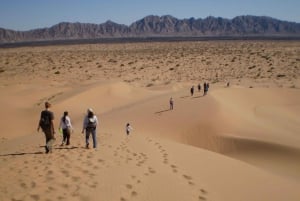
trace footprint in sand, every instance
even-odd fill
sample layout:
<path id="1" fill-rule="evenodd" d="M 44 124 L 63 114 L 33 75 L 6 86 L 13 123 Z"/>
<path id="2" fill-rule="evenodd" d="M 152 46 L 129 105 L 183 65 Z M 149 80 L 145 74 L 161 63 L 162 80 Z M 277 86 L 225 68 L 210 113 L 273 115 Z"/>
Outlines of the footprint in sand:
<path id="1" fill-rule="evenodd" d="M 172 169 L 173 173 L 177 173 L 178 172 L 177 167 L 176 165 L 170 165 L 170 166 Z"/>
<path id="2" fill-rule="evenodd" d="M 62 174 L 63 173 L 65 177 L 69 177 L 69 171 L 65 170 L 62 170 Z"/>
<path id="3" fill-rule="evenodd" d="M 31 183 L 31 188 L 35 188 L 36 186 L 36 184 L 33 180 Z"/>
<path id="4" fill-rule="evenodd" d="M 157 173 L 156 172 L 153 168 L 149 167 L 148 168 L 149 173 L 153 174 Z"/>
<path id="5" fill-rule="evenodd" d="M 139 180 L 135 175 L 132 175 L 131 177 L 134 182 L 138 184 L 142 183 L 141 182 L 141 180 Z"/>
<path id="6" fill-rule="evenodd" d="M 32 199 L 37 201 L 40 200 L 40 196 L 35 194 L 33 194 L 29 196 L 32 198 Z"/>
<path id="7" fill-rule="evenodd" d="M 131 194 L 132 197 L 135 197 L 139 194 L 135 191 L 132 191 Z"/>
<path id="8" fill-rule="evenodd" d="M 186 179 L 187 180 L 189 185 L 194 185 L 194 182 L 192 181 L 192 177 L 187 175 L 183 175 L 184 179 Z"/>
<path id="9" fill-rule="evenodd" d="M 73 176 L 72 179 L 73 182 L 79 182 L 77 181 L 81 180 L 81 178 L 76 176 Z"/>

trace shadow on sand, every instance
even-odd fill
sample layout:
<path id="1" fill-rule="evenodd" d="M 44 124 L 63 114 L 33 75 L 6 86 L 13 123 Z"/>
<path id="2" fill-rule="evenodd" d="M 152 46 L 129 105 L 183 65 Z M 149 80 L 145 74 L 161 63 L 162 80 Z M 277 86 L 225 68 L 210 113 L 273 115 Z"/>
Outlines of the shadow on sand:
<path id="1" fill-rule="evenodd" d="M 78 149 L 79 147 L 74 146 L 70 147 L 64 146 L 66 147 L 60 146 L 61 147 L 56 147 L 52 149 L 57 149 L 64 150 L 62 149 L 69 150 L 74 149 Z"/>
<path id="2" fill-rule="evenodd" d="M 206 95 L 198 95 L 200 96 L 195 96 L 191 98 L 202 98 Z"/>
<path id="3" fill-rule="evenodd" d="M 156 114 L 160 114 L 166 112 L 171 111 L 171 109 L 165 109 L 167 110 L 164 110 L 160 111 L 154 113 Z"/>
<path id="4" fill-rule="evenodd" d="M 15 156 L 30 155 L 43 154 L 44 152 L 39 151 L 37 152 L 33 152 L 25 153 L 27 152 L 16 153 L 6 154 L 0 155 L 0 157 L 11 156 Z"/>

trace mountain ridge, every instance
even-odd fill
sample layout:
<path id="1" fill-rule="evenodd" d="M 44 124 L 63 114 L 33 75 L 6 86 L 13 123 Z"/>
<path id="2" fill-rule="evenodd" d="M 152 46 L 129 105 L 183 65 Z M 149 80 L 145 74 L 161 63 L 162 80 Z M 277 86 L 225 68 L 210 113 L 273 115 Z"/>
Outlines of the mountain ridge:
<path id="1" fill-rule="evenodd" d="M 62 40 L 90 39 L 113 38 L 131 38 L 154 37 L 208 37 L 215 36 L 219 37 L 252 36 L 300 36 L 300 23 L 284 21 L 266 16 L 260 16 L 244 15 L 235 17 L 231 19 L 209 16 L 203 19 L 200 18 L 196 19 L 192 17 L 184 19 L 178 19 L 170 15 L 156 16 L 158 15 L 149 15 L 134 22 L 128 26 L 123 24 L 119 24 L 110 20 L 100 24 L 86 23 L 74 22 L 76 23 L 65 22 L 61 22 L 50 27 L 34 29 L 26 31 L 17 31 L 1 28 L 0 29 L 0 43 L 23 42 Z"/>

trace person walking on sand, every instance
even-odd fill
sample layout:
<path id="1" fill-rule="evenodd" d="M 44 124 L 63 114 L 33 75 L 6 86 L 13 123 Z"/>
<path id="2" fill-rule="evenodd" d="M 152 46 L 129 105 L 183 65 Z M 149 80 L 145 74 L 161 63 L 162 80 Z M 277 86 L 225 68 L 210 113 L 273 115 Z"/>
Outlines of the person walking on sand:
<path id="1" fill-rule="evenodd" d="M 174 102 L 172 96 L 169 101 L 170 106 L 170 110 L 173 110 Z"/>
<path id="2" fill-rule="evenodd" d="M 199 82 L 198 87 L 198 92 L 201 92 L 201 84 Z"/>
<path id="3" fill-rule="evenodd" d="M 62 130 L 63 138 L 61 146 L 63 146 L 66 142 L 66 145 L 70 145 L 70 138 L 71 132 L 73 129 L 71 122 L 71 120 L 69 116 L 68 115 L 68 111 L 65 111 L 62 117 L 61 118 L 59 127 L 59 131 L 60 129 Z"/>
<path id="4" fill-rule="evenodd" d="M 86 136 L 86 147 L 88 150 L 89 146 L 89 138 L 92 133 L 93 143 L 93 148 L 97 148 L 97 138 L 96 133 L 98 125 L 98 120 L 97 116 L 96 116 L 91 108 L 90 107 L 87 111 L 87 114 L 84 119 L 83 124 L 82 134 L 83 134 L 85 130 Z"/>
<path id="5" fill-rule="evenodd" d="M 207 92 L 207 84 L 208 83 L 204 82 L 204 86 L 203 89 L 204 87 L 204 92 L 203 96 L 205 96 Z"/>
<path id="6" fill-rule="evenodd" d="M 54 133 L 55 135 L 54 122 L 54 113 L 51 111 L 50 110 L 51 105 L 49 102 L 45 102 L 45 110 L 42 111 L 40 115 L 40 118 L 37 129 L 38 133 L 41 127 L 43 132 L 44 132 L 46 141 L 45 149 L 45 153 L 51 153 L 52 151 L 52 147 L 55 140 Z"/>
<path id="7" fill-rule="evenodd" d="M 193 96 L 194 92 L 194 86 L 192 86 L 190 90 L 191 96 Z"/>
<path id="8" fill-rule="evenodd" d="M 126 134 L 129 135 L 131 130 L 133 130 L 133 129 L 130 124 L 131 123 L 127 123 L 126 126 Z"/>

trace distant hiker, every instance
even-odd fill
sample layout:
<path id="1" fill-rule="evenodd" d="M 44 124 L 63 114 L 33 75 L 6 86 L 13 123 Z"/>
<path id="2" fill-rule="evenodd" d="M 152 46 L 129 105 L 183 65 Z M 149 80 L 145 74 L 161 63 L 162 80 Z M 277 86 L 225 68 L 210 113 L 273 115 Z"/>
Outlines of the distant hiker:
<path id="1" fill-rule="evenodd" d="M 51 111 L 50 110 L 51 105 L 49 102 L 45 102 L 45 110 L 42 111 L 40 117 L 40 118 L 37 129 L 38 133 L 41 127 L 43 132 L 44 132 L 46 141 L 45 149 L 45 153 L 53 152 L 52 151 L 52 147 L 55 140 L 54 133 L 55 135 L 54 122 L 54 113 Z"/>
<path id="2" fill-rule="evenodd" d="M 59 128 L 59 130 L 62 129 L 63 138 L 61 146 L 63 146 L 66 142 L 66 145 L 69 145 L 70 144 L 70 140 L 71 130 L 73 129 L 72 126 L 70 116 L 69 118 L 68 113 L 66 110 L 63 115 L 63 117 L 61 117 Z"/>
<path id="3" fill-rule="evenodd" d="M 230 85 L 230 82 L 227 82 L 227 87 L 231 86 Z"/>
<path id="4" fill-rule="evenodd" d="M 173 110 L 174 102 L 172 96 L 169 101 L 170 106 L 170 110 Z"/>
<path id="5" fill-rule="evenodd" d="M 130 124 L 131 123 L 127 123 L 126 126 L 126 134 L 129 135 L 131 130 L 133 130 L 133 129 Z"/>
<path id="6" fill-rule="evenodd" d="M 207 84 L 208 83 L 204 82 L 204 88 L 203 86 L 204 90 L 204 94 L 202 95 L 206 95 L 207 93 Z"/>
<path id="7" fill-rule="evenodd" d="M 190 90 L 191 96 L 193 96 L 194 92 L 194 86 L 192 86 Z"/>
<path id="8" fill-rule="evenodd" d="M 83 123 L 83 127 L 82 132 L 83 134 L 85 130 L 86 136 L 86 147 L 88 150 L 89 146 L 89 140 L 90 134 L 92 134 L 93 142 L 93 148 L 97 148 L 97 138 L 96 134 L 98 123 L 98 121 L 97 116 L 96 116 L 91 108 L 90 107 L 87 111 L 87 115 L 85 117 Z"/>
<path id="9" fill-rule="evenodd" d="M 201 84 L 199 82 L 198 87 L 198 92 L 202 91 L 201 90 Z"/>

